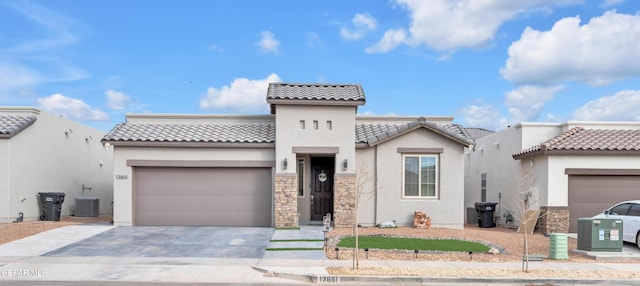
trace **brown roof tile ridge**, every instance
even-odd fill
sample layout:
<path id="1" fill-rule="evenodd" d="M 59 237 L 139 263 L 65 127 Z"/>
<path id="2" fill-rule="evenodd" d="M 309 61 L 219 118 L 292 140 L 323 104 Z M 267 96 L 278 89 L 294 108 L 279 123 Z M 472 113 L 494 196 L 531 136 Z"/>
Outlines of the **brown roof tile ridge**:
<path id="1" fill-rule="evenodd" d="M 583 127 L 575 127 L 559 135 L 540 144 L 540 150 L 544 151 L 545 150 L 553 149 L 555 145 L 556 145 L 560 144 L 566 140 L 567 140 L 581 132 L 585 130 Z M 534 148 L 536 147 L 532 148 L 530 149 L 536 149 Z"/>

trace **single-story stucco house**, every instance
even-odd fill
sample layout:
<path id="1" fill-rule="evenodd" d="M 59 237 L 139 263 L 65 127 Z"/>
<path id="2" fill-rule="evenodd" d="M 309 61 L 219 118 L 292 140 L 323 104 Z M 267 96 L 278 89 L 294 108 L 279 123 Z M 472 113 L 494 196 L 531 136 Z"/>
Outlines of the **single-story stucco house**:
<path id="1" fill-rule="evenodd" d="M 410 225 L 416 210 L 424 211 L 431 217 L 433 226 L 462 228 L 464 223 L 464 149 L 473 143 L 463 127 L 452 123 L 453 117 L 357 116 L 357 108 L 365 104 L 365 95 L 361 86 L 356 84 L 323 84 L 270 83 L 266 97 L 272 114 L 258 115 L 188 115 L 128 114 L 125 122 L 114 127 L 101 141 L 114 147 L 114 224 L 119 225 L 187 225 L 295 227 L 301 224 L 320 222 L 326 214 L 331 214 L 336 226 L 350 226 L 354 224 L 357 196 L 358 200 L 358 223 L 367 226 L 395 219 L 399 225 Z"/>
<path id="2" fill-rule="evenodd" d="M 90 127 L 56 115 L 31 107 L 0 107 L 0 198 L 0 222 L 16 221 L 21 212 L 24 220 L 38 220 L 42 214 L 39 208 L 38 192 L 64 192 L 65 196 L 60 215 L 74 215 L 76 198 L 89 198 L 90 213 L 86 216 L 97 214 L 110 214 L 113 195 L 113 156 L 112 149 L 106 147 L 99 141 L 106 133 Z M 98 208 L 94 208 L 97 202 Z"/>
<path id="3" fill-rule="evenodd" d="M 496 208 L 496 215 L 499 223 L 506 223 L 507 212 L 518 208 L 513 204 L 522 202 L 520 193 L 515 191 L 514 181 L 523 175 L 531 177 L 534 181 L 530 186 L 530 193 L 525 193 L 530 209 L 540 209 L 542 214 L 537 225 L 544 233 L 563 232 L 577 232 L 577 218 L 592 217 L 618 202 L 640 198 L 640 122 L 596 122 L 570 121 L 565 123 L 521 123 L 498 132 L 476 139 L 476 144 L 467 155 L 465 163 L 468 170 L 465 180 L 465 205 L 472 207 L 474 203 L 483 201 L 500 203 Z"/>

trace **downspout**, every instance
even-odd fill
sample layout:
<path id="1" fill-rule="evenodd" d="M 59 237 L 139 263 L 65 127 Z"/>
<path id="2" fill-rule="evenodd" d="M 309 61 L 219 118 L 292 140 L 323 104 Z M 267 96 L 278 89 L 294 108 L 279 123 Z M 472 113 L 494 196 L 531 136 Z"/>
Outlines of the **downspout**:
<path id="1" fill-rule="evenodd" d="M 377 170 L 378 169 L 377 158 L 378 149 L 377 151 L 377 146 L 378 145 L 374 146 L 374 172 L 375 176 L 374 183 L 374 206 L 375 204 L 374 213 L 374 225 L 378 224 L 378 219 L 377 215 L 378 211 L 378 195 L 379 197 L 378 188 L 378 180 L 379 178 Z"/>

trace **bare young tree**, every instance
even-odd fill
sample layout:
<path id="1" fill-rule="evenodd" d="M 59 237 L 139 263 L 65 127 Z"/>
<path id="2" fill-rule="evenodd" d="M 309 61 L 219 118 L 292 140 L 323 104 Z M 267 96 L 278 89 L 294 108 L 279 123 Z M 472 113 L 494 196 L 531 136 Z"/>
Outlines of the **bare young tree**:
<path id="1" fill-rule="evenodd" d="M 355 239 L 355 246 L 353 250 L 353 269 L 359 269 L 359 250 L 358 217 L 359 203 L 364 194 L 369 196 L 367 200 L 372 198 L 378 190 L 377 185 L 367 189 L 367 184 L 373 179 L 370 174 L 367 164 L 363 164 L 358 167 L 356 174 L 356 179 L 354 201 L 354 206 L 355 212 L 354 214 L 353 235 Z"/>
<path id="2" fill-rule="evenodd" d="M 515 221 L 519 223 L 518 233 L 519 232 L 523 233 L 523 259 L 522 272 L 528 272 L 529 263 L 528 235 L 532 234 L 539 215 L 539 197 L 535 189 L 536 178 L 532 167 L 522 167 L 520 176 L 516 176 L 510 193 L 511 197 L 511 209 L 507 210 L 512 216 Z"/>

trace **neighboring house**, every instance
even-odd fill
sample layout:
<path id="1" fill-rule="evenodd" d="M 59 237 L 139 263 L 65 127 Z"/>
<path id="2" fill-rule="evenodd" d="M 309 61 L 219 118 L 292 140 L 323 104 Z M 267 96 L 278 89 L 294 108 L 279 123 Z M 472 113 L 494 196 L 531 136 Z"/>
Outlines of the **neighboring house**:
<path id="1" fill-rule="evenodd" d="M 522 123 L 478 139 L 472 152 L 468 153 L 465 163 L 468 170 L 465 179 L 465 204 L 472 207 L 475 202 L 484 201 L 500 203 L 496 208 L 499 223 L 505 223 L 506 213 L 518 209 L 514 204 L 522 201 L 520 194 L 516 191 L 515 182 L 524 174 L 530 174 L 535 181 L 531 187 L 531 194 L 526 197 L 531 209 L 540 209 L 542 214 L 538 226 L 544 233 L 577 231 L 577 219 L 583 217 L 591 217 L 620 201 L 640 199 L 640 122 L 588 122 L 570 121 L 566 123 Z"/>
<path id="2" fill-rule="evenodd" d="M 99 140 L 105 133 L 50 113 L 44 112 L 32 107 L 0 107 L 0 198 L 0 222 L 15 221 L 21 211 L 25 220 L 37 220 L 41 215 L 38 192 L 65 192 L 65 198 L 62 207 L 61 215 L 70 215 L 74 213 L 76 197 L 86 197 L 99 198 L 99 213 L 111 213 L 113 176 L 113 155 L 112 150 L 102 145 Z"/>
<path id="3" fill-rule="evenodd" d="M 270 115 L 168 115 L 146 114 L 128 115 L 126 122 L 116 126 L 101 140 L 114 146 L 114 195 L 115 203 L 114 222 L 118 225 L 194 225 L 295 227 L 300 224 L 319 223 L 328 212 L 337 226 L 352 226 L 355 216 L 356 179 L 364 173 L 368 174 L 359 203 L 358 219 L 360 224 L 369 226 L 396 218 L 399 225 L 411 225 L 415 209 L 424 211 L 431 217 L 434 226 L 462 228 L 464 223 L 463 184 L 464 149 L 471 144 L 465 129 L 452 123 L 452 117 L 357 116 L 357 107 L 365 104 L 365 95 L 360 85 L 271 83 L 266 97 L 271 109 Z"/>

